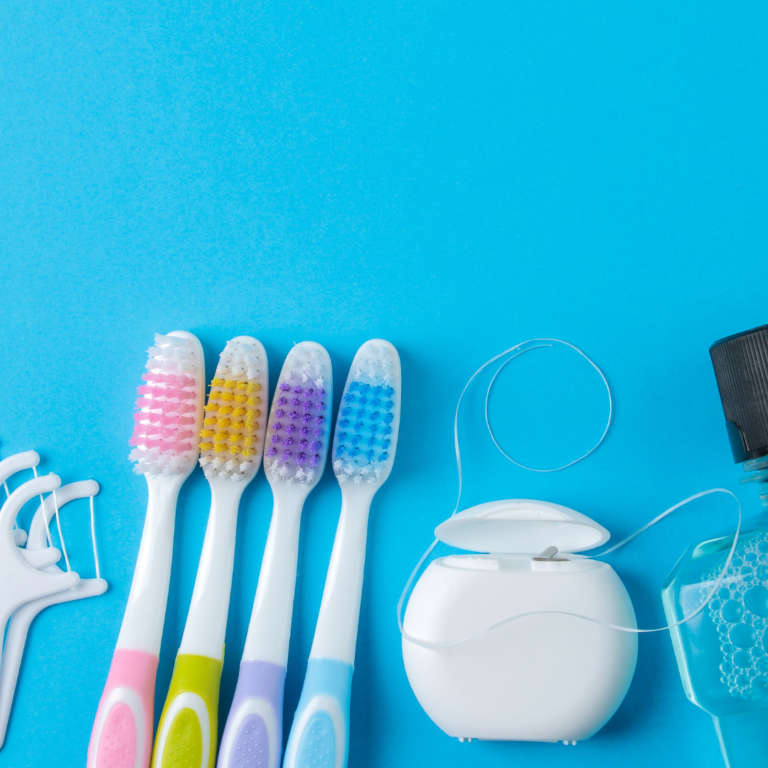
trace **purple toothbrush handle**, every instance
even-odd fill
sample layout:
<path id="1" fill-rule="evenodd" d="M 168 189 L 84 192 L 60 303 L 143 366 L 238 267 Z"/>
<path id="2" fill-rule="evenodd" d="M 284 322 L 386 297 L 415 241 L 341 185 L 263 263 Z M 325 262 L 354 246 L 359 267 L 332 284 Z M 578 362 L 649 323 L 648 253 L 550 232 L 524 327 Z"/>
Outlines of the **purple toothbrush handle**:
<path id="1" fill-rule="evenodd" d="M 222 739 L 217 768 L 279 768 L 282 748 L 282 718 L 284 687 L 286 668 L 272 663 L 259 661 L 242 661 L 236 689 Z"/>

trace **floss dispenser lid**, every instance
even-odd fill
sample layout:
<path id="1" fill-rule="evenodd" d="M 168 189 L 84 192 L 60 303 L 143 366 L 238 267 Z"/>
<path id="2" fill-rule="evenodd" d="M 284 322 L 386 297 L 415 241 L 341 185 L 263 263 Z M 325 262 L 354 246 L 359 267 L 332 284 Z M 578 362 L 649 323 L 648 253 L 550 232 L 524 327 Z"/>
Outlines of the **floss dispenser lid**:
<path id="1" fill-rule="evenodd" d="M 585 515 L 563 506 L 543 501 L 524 499 L 512 499 L 484 503 L 465 510 L 446 520 L 435 529 L 435 536 L 441 541 L 451 546 L 469 551 L 504 554 L 536 554 L 553 545 L 562 553 L 573 553 L 593 549 L 608 541 L 610 534 L 606 529 Z"/>

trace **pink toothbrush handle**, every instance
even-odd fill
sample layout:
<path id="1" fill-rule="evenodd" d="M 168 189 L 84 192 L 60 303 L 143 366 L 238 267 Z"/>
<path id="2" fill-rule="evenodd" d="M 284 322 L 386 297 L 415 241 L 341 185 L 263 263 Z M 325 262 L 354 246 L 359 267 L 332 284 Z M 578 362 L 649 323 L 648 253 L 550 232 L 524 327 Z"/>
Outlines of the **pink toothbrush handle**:
<path id="1" fill-rule="evenodd" d="M 158 657 L 149 653 L 118 648 L 114 654 L 107 681 L 96 716 L 89 746 L 87 768 L 149 768 L 152 744 L 154 694 Z"/>

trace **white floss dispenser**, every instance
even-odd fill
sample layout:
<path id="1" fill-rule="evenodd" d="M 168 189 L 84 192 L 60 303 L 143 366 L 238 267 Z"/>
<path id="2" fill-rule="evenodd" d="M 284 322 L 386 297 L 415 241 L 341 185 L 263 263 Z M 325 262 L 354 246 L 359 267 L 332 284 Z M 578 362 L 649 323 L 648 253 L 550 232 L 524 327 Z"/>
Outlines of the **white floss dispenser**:
<path id="1" fill-rule="evenodd" d="M 540 501 L 519 499 L 485 503 L 456 514 L 436 528 L 436 538 L 454 547 L 485 554 L 452 555 L 433 560 L 414 587 L 404 619 L 403 654 L 406 672 L 415 695 L 430 718 L 448 735 L 463 739 L 506 740 L 574 743 L 592 736 L 610 719 L 624 698 L 634 674 L 637 655 L 637 633 L 606 626 L 637 628 L 633 607 L 623 583 L 608 564 L 575 554 L 604 544 L 611 534 L 591 519 L 564 506 Z"/>

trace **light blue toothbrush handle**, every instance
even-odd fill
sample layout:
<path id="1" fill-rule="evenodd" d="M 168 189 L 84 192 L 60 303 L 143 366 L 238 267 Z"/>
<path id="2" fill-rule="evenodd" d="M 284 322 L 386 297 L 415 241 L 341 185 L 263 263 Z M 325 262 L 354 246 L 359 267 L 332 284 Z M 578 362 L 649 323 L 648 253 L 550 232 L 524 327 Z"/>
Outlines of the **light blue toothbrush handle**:
<path id="1" fill-rule="evenodd" d="M 346 768 L 347 763 L 349 736 L 349 710 L 353 668 L 350 664 L 328 659 L 310 659 L 304 685 L 287 744 L 283 768 Z"/>

